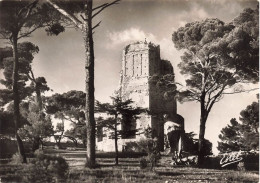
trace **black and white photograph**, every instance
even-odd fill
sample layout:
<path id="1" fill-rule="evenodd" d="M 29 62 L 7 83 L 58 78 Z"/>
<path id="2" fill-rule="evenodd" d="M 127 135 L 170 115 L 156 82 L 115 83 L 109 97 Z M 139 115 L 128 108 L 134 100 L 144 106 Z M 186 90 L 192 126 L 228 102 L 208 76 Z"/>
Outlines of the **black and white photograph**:
<path id="1" fill-rule="evenodd" d="M 184 183 L 188 182 L 219 183 L 258 183 L 259 179 L 259 2 L 255 0 L 0 0 L 0 183 Z"/>

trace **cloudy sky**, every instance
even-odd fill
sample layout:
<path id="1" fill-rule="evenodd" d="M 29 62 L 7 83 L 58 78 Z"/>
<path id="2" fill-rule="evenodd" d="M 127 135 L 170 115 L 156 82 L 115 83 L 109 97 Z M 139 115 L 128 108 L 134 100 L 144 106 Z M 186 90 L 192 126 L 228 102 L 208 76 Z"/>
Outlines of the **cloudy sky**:
<path id="1" fill-rule="evenodd" d="M 225 22 L 230 22 L 245 8 L 256 8 L 258 2 L 250 0 L 214 0 L 187 1 L 181 0 L 122 0 L 119 5 L 112 6 L 95 18 L 94 22 L 102 21 L 101 25 L 95 31 L 94 37 L 95 49 L 95 95 L 96 99 L 104 102 L 109 101 L 109 97 L 117 87 L 119 82 L 119 74 L 121 66 L 122 49 L 128 44 L 138 40 L 142 41 L 146 40 L 160 45 L 162 58 L 170 60 L 174 68 L 177 82 L 184 82 L 185 78 L 180 74 L 177 65 L 180 61 L 181 52 L 176 50 L 171 39 L 172 33 L 180 27 L 189 22 L 202 20 L 208 18 L 218 18 Z M 44 76 L 54 92 L 60 93 L 72 90 L 80 90 L 84 91 L 84 51 L 83 40 L 81 36 L 81 32 L 69 27 L 65 32 L 58 36 L 47 36 L 43 29 L 34 33 L 31 38 L 26 39 L 39 46 L 40 52 L 35 57 L 33 67 L 36 76 Z M 214 106 L 206 125 L 206 138 L 213 142 L 214 152 L 216 152 L 217 140 L 221 129 L 234 117 L 238 118 L 241 110 L 256 100 L 256 92 L 232 95 L 227 96 L 221 101 Z M 191 102 L 178 105 L 178 113 L 182 115 L 185 119 L 185 130 L 188 132 L 193 131 L 198 134 L 199 132 L 199 120 L 200 112 L 198 103 Z M 101 0 L 94 1 L 96 6 L 109 1 Z"/>

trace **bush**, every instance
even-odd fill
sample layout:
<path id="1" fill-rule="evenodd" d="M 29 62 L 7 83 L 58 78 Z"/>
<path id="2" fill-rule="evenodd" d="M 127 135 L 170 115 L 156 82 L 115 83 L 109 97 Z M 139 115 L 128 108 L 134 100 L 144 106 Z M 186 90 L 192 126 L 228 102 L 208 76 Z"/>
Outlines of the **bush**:
<path id="1" fill-rule="evenodd" d="M 147 166 L 147 162 L 145 158 L 141 158 L 141 160 L 139 162 L 139 166 L 141 169 L 145 169 Z"/>
<path id="2" fill-rule="evenodd" d="M 51 182 L 57 182 L 57 177 L 52 175 L 53 174 L 49 171 L 44 168 L 46 167 L 43 167 L 37 164 L 33 164 L 29 163 L 31 164 L 25 164 L 21 165 L 23 166 L 21 170 L 17 171 L 16 174 L 21 177 L 21 182 L 34 183 Z"/>
<path id="3" fill-rule="evenodd" d="M 222 168 L 221 168 L 220 161 L 222 157 L 223 156 L 206 156 L 204 160 L 203 166 L 201 167 L 211 169 L 224 169 Z"/>
<path id="4" fill-rule="evenodd" d="M 153 138 L 144 138 L 146 139 L 141 139 L 141 140 L 137 142 L 138 148 L 140 152 L 144 151 L 148 154 L 148 158 L 151 164 L 151 170 L 153 170 L 156 165 L 156 164 L 160 158 L 160 154 L 158 148 L 158 142 L 156 138 L 152 139 Z"/>
<path id="5" fill-rule="evenodd" d="M 14 153 L 16 154 L 12 154 L 14 155 L 12 156 L 10 164 L 21 164 L 23 162 L 23 158 L 22 157 L 19 153 Z"/>
<path id="6" fill-rule="evenodd" d="M 43 153 L 38 153 L 34 161 L 32 161 L 32 163 L 38 166 L 42 166 L 43 167 L 54 175 L 58 175 L 59 178 L 64 178 L 66 174 L 68 169 L 68 165 L 66 161 L 63 157 L 57 156 L 44 155 Z"/>
<path id="7" fill-rule="evenodd" d="M 254 154 L 253 153 L 249 153 L 249 154 L 243 156 L 243 160 L 242 160 L 244 163 L 244 168 L 247 170 L 254 170 L 258 171 L 259 169 L 259 155 L 258 153 Z"/>
<path id="8" fill-rule="evenodd" d="M 17 148 L 17 144 L 16 140 L 12 140 L 8 138 L 1 138 L 0 141 L 0 158 L 3 159 L 8 158 L 12 158 L 13 155 L 18 152 Z M 31 146 L 29 142 L 23 141 L 23 142 L 25 153 L 29 153 L 30 151 L 30 146 Z"/>
<path id="9" fill-rule="evenodd" d="M 237 169 L 241 171 L 245 171 L 245 167 L 244 162 L 239 162 L 237 166 Z"/>
<path id="10" fill-rule="evenodd" d="M 140 148 L 139 150 L 138 145 L 136 142 L 127 142 L 125 147 L 124 151 L 131 152 L 140 152 Z"/>
<path id="11" fill-rule="evenodd" d="M 17 146 L 16 141 L 5 138 L 4 139 L 0 139 L 0 158 L 12 158 L 12 154 L 13 156 L 17 151 Z"/>
<path id="12" fill-rule="evenodd" d="M 61 180 L 63 180 L 67 178 L 68 165 L 65 159 L 59 156 L 56 156 L 44 155 L 41 150 L 37 150 L 35 153 L 35 159 L 31 160 L 30 163 L 26 164 L 22 164 L 20 163 L 20 159 L 21 157 L 17 154 L 16 153 L 13 157 L 12 163 L 15 164 L 19 164 L 22 168 L 16 172 L 16 174 L 22 181 L 20 182 L 30 182 L 34 183 L 41 182 L 60 182 L 58 181 L 65 182 Z"/>

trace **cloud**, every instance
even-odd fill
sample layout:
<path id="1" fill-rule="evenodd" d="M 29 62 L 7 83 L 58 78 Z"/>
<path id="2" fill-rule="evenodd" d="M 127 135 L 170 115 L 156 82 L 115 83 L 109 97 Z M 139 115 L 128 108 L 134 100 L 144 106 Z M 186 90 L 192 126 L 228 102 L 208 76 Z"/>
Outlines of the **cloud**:
<path id="1" fill-rule="evenodd" d="M 135 41 L 139 41 L 143 40 L 144 41 L 146 37 L 147 42 L 148 41 L 154 42 L 156 41 L 156 37 L 151 33 L 146 33 L 138 28 L 131 28 L 126 30 L 115 32 L 108 32 L 107 35 L 110 41 L 108 45 L 107 43 L 107 48 L 112 48 L 116 46 L 118 46 L 124 44 L 128 44 Z"/>
<path id="2" fill-rule="evenodd" d="M 182 53 L 182 52 L 176 50 L 170 36 L 171 35 L 165 36 L 160 39 L 153 34 L 149 32 L 146 32 L 138 28 L 131 28 L 129 29 L 124 30 L 120 31 L 110 32 L 107 35 L 109 39 L 108 43 L 106 46 L 107 49 L 120 49 L 128 44 L 132 43 L 136 41 L 141 41 L 145 39 L 146 37 L 147 42 L 151 42 L 157 45 L 160 45 L 161 58 L 164 59 L 171 61 L 172 64 L 175 70 L 176 76 L 176 80 L 177 78 L 179 82 L 182 81 L 182 77 L 180 76 L 179 71 L 177 66 L 180 61 L 180 57 Z"/>
<path id="3" fill-rule="evenodd" d="M 184 11 L 178 15 L 177 15 L 176 19 L 179 20 L 178 25 L 178 27 L 186 26 L 184 25 L 189 22 L 190 22 L 203 20 L 207 18 L 211 17 L 209 13 L 205 10 L 205 8 L 194 2 L 192 3 L 188 3 L 189 7 L 188 11 Z"/>

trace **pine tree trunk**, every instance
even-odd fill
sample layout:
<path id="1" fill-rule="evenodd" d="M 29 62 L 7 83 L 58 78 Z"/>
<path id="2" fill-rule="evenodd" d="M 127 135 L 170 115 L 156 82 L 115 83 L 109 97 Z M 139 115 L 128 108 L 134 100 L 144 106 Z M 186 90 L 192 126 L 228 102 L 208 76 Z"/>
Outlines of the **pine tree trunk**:
<path id="1" fill-rule="evenodd" d="M 42 101 L 41 92 L 38 85 L 39 85 L 35 80 L 35 86 L 36 98 L 36 102 L 38 106 L 39 110 L 39 114 L 40 113 L 42 112 L 43 104 L 42 106 Z"/>
<path id="2" fill-rule="evenodd" d="M 86 140 L 84 138 L 83 142 L 83 146 L 86 147 Z"/>
<path id="3" fill-rule="evenodd" d="M 115 137 L 115 165 L 118 165 L 118 142 L 117 129 L 117 125 L 116 123 L 114 128 L 116 129 L 114 129 Z"/>
<path id="4" fill-rule="evenodd" d="M 85 63 L 86 81 L 85 79 L 86 85 L 85 87 L 86 97 L 85 114 L 87 130 L 87 149 L 86 166 L 90 168 L 94 168 L 96 163 L 95 160 L 95 130 L 94 109 L 94 46 L 92 34 L 92 0 L 87 0 L 87 4 L 85 12 L 86 21 L 85 24 L 85 29 L 83 37 L 84 37 L 85 49 Z"/>
<path id="5" fill-rule="evenodd" d="M 57 143 L 58 148 L 61 149 L 62 148 L 61 143 L 61 141 L 64 131 L 62 131 L 61 135 L 60 135 L 58 140 Z"/>
<path id="6" fill-rule="evenodd" d="M 35 81 L 34 80 L 35 84 L 35 88 L 36 98 L 35 96 L 36 103 L 38 107 L 37 112 L 38 110 L 39 116 L 39 120 L 43 120 L 44 116 L 43 112 L 42 111 L 42 102 L 41 93 L 38 85 L 40 85 Z M 40 148 L 40 140 L 41 140 L 40 136 L 36 136 L 35 138 L 34 136 L 33 142 L 33 146 L 32 148 L 33 152 L 38 149 Z"/>
<path id="7" fill-rule="evenodd" d="M 33 152 L 38 149 L 40 148 L 40 138 L 39 137 L 35 137 L 33 140 L 33 144 L 32 149 Z"/>
<path id="8" fill-rule="evenodd" d="M 15 137 L 17 141 L 18 151 L 18 153 L 22 156 L 23 162 L 23 163 L 27 163 L 26 157 L 22 140 L 21 139 L 18 134 L 18 129 L 20 122 L 20 118 L 19 103 L 19 99 L 18 80 L 18 73 L 19 67 L 18 58 L 17 39 L 17 34 L 13 34 L 12 42 L 13 52 L 13 56 L 14 60 L 13 67 L 12 79 L 13 81 L 12 85 L 13 89 L 14 110 L 14 123 Z"/>
<path id="9" fill-rule="evenodd" d="M 40 144 L 41 148 L 40 146 L 41 150 L 43 150 L 43 146 L 44 146 L 43 142 L 40 138 Z"/>
<path id="10" fill-rule="evenodd" d="M 204 141 L 205 129 L 205 125 L 206 121 L 203 116 L 201 116 L 200 123 L 199 141 L 198 144 L 198 165 L 201 166 L 202 166 L 202 165 L 204 161 L 204 156 L 203 149 Z"/>
<path id="11" fill-rule="evenodd" d="M 75 147 L 78 147 L 78 144 L 76 139 L 73 140 Z"/>
<path id="12" fill-rule="evenodd" d="M 208 112 L 205 107 L 205 94 L 202 94 L 200 104 L 201 102 L 201 107 L 200 124 L 199 140 L 198 145 L 198 164 L 200 168 L 203 165 L 204 159 L 203 144 L 204 146 L 205 127 L 206 127 L 205 125 L 207 120 L 208 114 Z"/>

